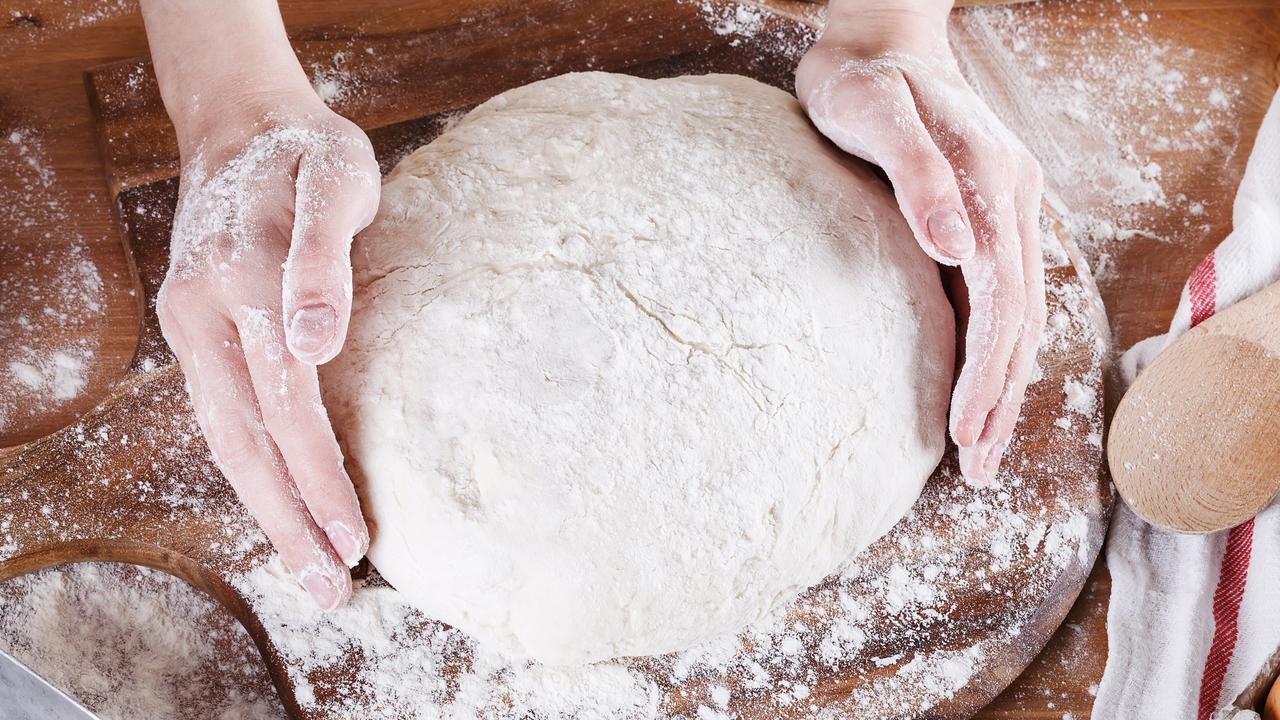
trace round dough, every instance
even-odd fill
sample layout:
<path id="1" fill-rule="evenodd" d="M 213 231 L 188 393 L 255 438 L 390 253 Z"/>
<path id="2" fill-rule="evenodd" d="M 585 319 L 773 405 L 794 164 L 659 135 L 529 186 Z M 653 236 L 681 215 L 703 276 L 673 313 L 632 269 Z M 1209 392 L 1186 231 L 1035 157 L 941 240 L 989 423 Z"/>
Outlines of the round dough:
<path id="1" fill-rule="evenodd" d="M 345 352 L 322 371 L 325 395 L 372 523 L 372 564 L 423 611 L 513 655 L 561 665 L 678 650 L 757 621 L 886 532 L 910 508 L 942 454 L 953 354 L 953 319 L 935 266 L 919 249 L 882 181 L 815 135 L 792 95 L 743 77 L 719 75 L 653 80 L 586 72 L 546 80 L 496 96 L 400 163 L 385 181 L 380 213 L 354 246 L 355 305 Z"/>

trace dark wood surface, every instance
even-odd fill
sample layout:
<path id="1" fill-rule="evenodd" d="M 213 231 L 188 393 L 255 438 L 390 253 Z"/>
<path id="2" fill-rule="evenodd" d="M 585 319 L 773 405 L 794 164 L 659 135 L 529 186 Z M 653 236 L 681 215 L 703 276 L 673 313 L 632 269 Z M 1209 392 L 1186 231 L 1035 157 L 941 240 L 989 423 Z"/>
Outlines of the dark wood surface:
<path id="1" fill-rule="evenodd" d="M 1052 635 L 1076 598 L 1101 543 L 1111 501 L 1098 444 L 1086 438 L 1100 428 L 1102 409 L 1098 349 L 1106 343 L 1106 330 L 1093 284 L 1070 264 L 1050 270 L 1050 285 L 1077 288 L 1087 301 L 1078 305 L 1051 298 L 1051 312 L 1066 314 L 1079 331 L 1046 346 L 1039 360 L 1045 377 L 1032 388 L 1024 421 L 1008 460 L 1015 492 L 975 494 L 959 480 L 952 451 L 908 519 L 864 554 L 852 579 L 833 578 L 804 594 L 790 614 L 817 638 L 843 618 L 842 594 L 884 619 L 862 624 L 867 636 L 862 651 L 835 664 L 817 662 L 816 641 L 809 651 L 812 660 L 785 674 L 811 685 L 816 708 L 858 711 L 877 701 L 879 684 L 887 685 L 909 663 L 927 664 L 978 647 L 983 657 L 961 685 L 930 697 L 923 687 L 897 691 L 890 704 L 906 716 L 967 717 L 1006 687 Z M 189 472 L 200 461 L 198 443 L 182 443 L 192 427 L 173 368 L 128 385 L 75 428 L 39 441 L 12 456 L 2 482 L 28 491 L 12 514 L 27 531 L 16 533 L 16 558 L 0 565 L 0 578 L 54 562 L 89 558 L 145 562 L 179 574 L 224 602 L 256 639 L 289 710 L 298 717 L 337 717 L 337 708 L 322 701 L 374 670 L 357 660 L 321 670 L 287 667 L 292 659 L 273 650 L 288 645 L 280 630 L 256 621 L 255 608 L 230 587 L 249 561 L 211 542 L 238 510 L 226 495 L 225 484 Z M 772 17 L 746 38 L 716 33 L 697 6 L 658 0 L 646 3 L 581 5 L 573 11 L 529 4 L 519 12 L 427 31 L 298 42 L 304 68 L 344 51 L 351 60 L 344 71 L 361 91 L 337 108 L 369 130 L 385 166 L 435 135 L 443 117 L 512 87 L 570 70 L 609 69 L 653 77 L 718 71 L 742 73 L 789 90 L 795 64 L 812 37 L 812 28 L 787 17 Z M 126 238 L 139 269 L 140 296 L 150 299 L 160 276 L 176 195 L 171 177 L 177 170 L 174 144 L 147 64 L 128 61 L 90 70 L 86 81 L 99 126 L 108 182 L 126 226 Z M 897 562 L 920 567 L 940 556 L 958 575 L 932 580 L 937 598 L 914 615 L 891 613 L 880 581 Z M 1053 534 L 1076 519 L 1082 524 L 1065 559 L 1047 551 L 1015 552 L 1005 565 L 993 560 L 989 547 L 998 538 L 984 528 L 1011 517 L 1027 530 L 1042 522 Z M 671 716 L 694 717 L 711 689 L 700 679 L 672 681 L 671 658 L 624 661 L 666 689 L 662 706 Z M 1067 430 L 1053 422 L 1067 413 L 1062 383 L 1079 377 L 1097 393 L 1091 418 Z M 771 717 L 777 710 L 740 677 L 725 678 L 740 717 Z M 75 440 L 99 432 L 130 437 L 134 447 L 104 454 L 99 447 L 81 448 Z M 139 357 L 163 367 L 168 361 L 147 311 Z M 953 510 L 961 496 L 996 505 L 992 517 L 980 513 L 976 529 Z M 184 497 L 200 488 L 198 501 L 182 502 L 177 513 L 134 491 L 140 482 L 162 497 Z M 301 672 L 322 702 L 300 707 L 294 702 L 293 681 Z M 41 525 L 38 515 L 47 507 L 75 507 L 64 522 Z M 445 651 L 440 666 L 464 667 L 471 663 L 465 646 Z M 131 482 L 99 487 L 96 475 L 130 476 Z M 190 453 L 157 463 L 167 446 L 184 446 Z M 252 560 L 270 552 L 264 543 L 247 551 Z"/>
<path id="2" fill-rule="evenodd" d="M 73 233 L 80 240 L 106 280 L 102 316 L 75 332 L 101 335 L 103 342 L 91 365 L 87 390 L 72 403 L 32 416 L 32 420 L 6 432 L 3 445 L 45 436 L 102 400 L 133 359 L 142 311 L 139 295 L 129 282 L 131 257 L 116 230 L 81 74 L 88 66 L 146 53 L 140 22 L 133 12 L 108 13 L 91 23 L 81 22 L 92 3 L 31 2 L 0 31 L 0 119 L 0 130 L 38 127 L 44 134 L 45 148 L 70 214 L 15 229 L 0 241 L 6 254 L 36 251 Z M 1137 240 L 1118 250 L 1102 287 L 1119 347 L 1159 330 L 1168 319 L 1186 273 L 1229 227 L 1230 196 L 1242 170 L 1251 136 L 1276 80 L 1277 37 L 1275 5 L 1264 0 L 1153 0 L 1146 2 L 1080 4 L 1094 11 L 1086 22 L 1105 29 L 1122 11 L 1162 13 L 1162 22 L 1152 30 L 1199 50 L 1207 66 L 1223 71 L 1250 70 L 1245 111 L 1239 118 L 1240 152 L 1212 164 L 1190 154 L 1166 153 L 1161 162 L 1178 173 L 1177 187 L 1207 198 L 1202 235 L 1174 245 Z M 1109 585 L 1103 568 L 1097 569 L 1062 629 L 1018 681 L 978 716 L 992 718 L 1087 717 L 1105 657 L 1105 603 Z M 358 32 L 376 34 L 390 29 L 438 27 L 469 13 L 499 12 L 512 3 L 477 1 L 465 4 L 372 2 L 357 6 L 327 2 L 284 2 L 285 14 L 295 37 L 320 39 Z M 1079 46 L 1086 32 L 1072 32 L 1053 42 L 1050 53 L 1108 52 L 1106 45 Z M 1155 206 L 1144 211 L 1149 226 L 1178 234 L 1183 220 Z M 1068 1 L 1019 7 L 1027 19 L 1053 19 Z M 59 329 L 52 326 L 27 339 L 31 342 L 57 342 Z M 12 179 L 0 175 L 0 187 L 21 192 Z M 200 585 L 200 573 L 172 565 Z M 93 552 L 124 552 L 115 546 Z M 173 558 L 159 557 L 157 564 L 173 563 Z M 0 273 L 16 271 L 7 264 Z"/>

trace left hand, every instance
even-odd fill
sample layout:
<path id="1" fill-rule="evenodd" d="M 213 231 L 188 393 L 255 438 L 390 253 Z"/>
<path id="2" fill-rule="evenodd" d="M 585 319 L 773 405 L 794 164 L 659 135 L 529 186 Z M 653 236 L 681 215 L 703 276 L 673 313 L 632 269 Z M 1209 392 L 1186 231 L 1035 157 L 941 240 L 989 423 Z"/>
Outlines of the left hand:
<path id="1" fill-rule="evenodd" d="M 323 610 L 335 609 L 349 598 L 353 587 L 348 569 L 366 553 L 370 535 L 323 403 L 316 368 L 336 355 L 343 344 L 351 308 L 350 247 L 353 235 L 371 222 L 378 207 L 381 180 L 372 147 L 360 128 L 331 111 L 315 93 L 291 48 L 276 3 L 271 0 L 141 0 L 160 93 L 174 125 L 182 163 L 180 198 L 174 221 L 169 270 L 155 304 L 161 327 L 185 374 L 199 425 L 217 464 L 290 569 Z"/>
<path id="2" fill-rule="evenodd" d="M 832 0 L 827 28 L 796 69 L 797 94 L 817 128 L 843 150 L 881 167 L 889 177 L 902 212 L 922 249 L 940 264 L 960 267 L 969 306 L 957 308 L 967 326 L 964 338 L 964 359 L 951 402 L 950 432 L 959 449 L 960 470 L 969 483 L 984 487 L 992 482 L 1011 437 L 1033 369 L 1045 317 L 1044 272 L 1039 238 L 1042 177 L 1039 165 L 1023 145 L 974 92 L 959 71 L 945 32 L 951 0 Z"/>

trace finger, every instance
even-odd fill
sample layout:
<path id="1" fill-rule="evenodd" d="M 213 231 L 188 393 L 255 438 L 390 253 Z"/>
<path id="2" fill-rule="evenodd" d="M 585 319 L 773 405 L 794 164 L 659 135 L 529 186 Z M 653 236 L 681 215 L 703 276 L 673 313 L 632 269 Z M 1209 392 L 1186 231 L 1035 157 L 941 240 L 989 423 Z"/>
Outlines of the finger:
<path id="1" fill-rule="evenodd" d="M 298 360 L 287 350 L 281 324 L 275 314 L 262 307 L 240 306 L 232 311 L 265 427 L 277 447 L 312 518 L 324 532 L 333 548 L 346 565 L 354 566 L 368 549 L 369 535 L 352 483 L 343 466 L 343 458 L 321 398 L 316 368 Z"/>
<path id="2" fill-rule="evenodd" d="M 1042 182 L 1039 171 L 1033 166 L 1034 172 L 1028 170 L 1018 188 L 1018 217 L 1027 299 L 1023 328 L 1011 360 L 1005 392 L 1001 397 L 978 442 L 978 447 L 985 451 L 984 471 L 988 478 L 993 479 L 1016 426 L 1029 382 L 1033 373 L 1046 315 L 1043 258 L 1040 242 L 1040 213 L 1042 193 Z"/>
<path id="3" fill-rule="evenodd" d="M 174 350 L 185 373 L 192 382 L 192 404 L 213 458 L 248 510 L 256 519 L 288 567 L 321 608 L 328 610 L 340 606 L 351 594 L 351 577 L 334 553 L 327 539 L 314 523 L 286 471 L 284 462 L 263 428 L 245 362 L 230 321 L 209 311 L 198 311 L 195 303 L 181 320 L 185 336 L 196 340 L 194 345 L 180 340 Z M 175 325 L 170 312 L 169 327 Z"/>
<path id="4" fill-rule="evenodd" d="M 1019 224 L 1018 194 L 1025 151 L 991 113 L 959 80 L 962 87 L 907 79 L 923 107 L 935 109 L 921 117 L 940 148 L 952 162 L 976 242 L 975 257 L 960 265 L 969 293 L 969 317 L 965 337 L 965 355 L 954 393 L 950 421 L 951 434 L 961 451 L 962 466 L 969 481 L 983 483 L 991 446 L 975 448 L 1007 386 L 1012 362 L 1022 330 L 1027 299 Z"/>
<path id="5" fill-rule="evenodd" d="M 988 416 L 987 423 L 974 446 L 958 448 L 962 475 L 972 484 L 981 487 L 989 485 L 993 482 L 1017 421 L 1030 372 L 1034 364 L 1035 350 L 1038 345 L 1038 332 L 1034 339 L 1025 331 L 1018 339 L 1011 362 L 1004 391 Z M 1032 347 L 1032 352 L 1026 352 L 1028 347 Z"/>
<path id="6" fill-rule="evenodd" d="M 157 294 L 156 303 L 157 315 L 162 334 L 177 359 L 183 371 L 189 395 L 193 399 L 201 392 L 200 375 L 197 358 L 190 350 L 191 345 L 185 330 L 183 321 L 191 322 L 195 316 L 173 310 L 172 290 L 174 283 L 171 270 Z"/>
<path id="7" fill-rule="evenodd" d="M 355 140 L 342 140 L 338 146 L 323 146 L 304 155 L 298 167 L 292 236 L 289 253 L 284 266 L 282 296 L 288 349 L 297 359 L 314 365 L 326 362 L 338 353 L 344 341 L 351 305 L 351 278 L 350 249 L 353 236 L 371 222 L 377 209 L 379 194 L 378 169 L 368 146 L 354 146 Z"/>
<path id="8" fill-rule="evenodd" d="M 956 265 L 972 257 L 975 251 L 974 235 L 952 164 L 939 148 L 920 116 L 911 90 L 905 78 L 896 70 L 881 71 L 873 78 L 857 76 L 835 84 L 824 84 L 809 95 L 808 106 L 810 115 L 817 127 L 842 149 L 880 166 L 889 177 L 901 210 L 919 244 L 931 258 L 946 265 Z"/>
<path id="9" fill-rule="evenodd" d="M 974 258 L 961 266 L 970 298 L 969 322 L 965 338 L 966 354 L 953 397 L 950 425 L 953 438 L 959 447 L 974 447 L 986 426 L 989 416 L 1004 392 L 1015 347 L 1021 333 L 1027 299 L 1013 187 L 988 175 L 973 184 L 965 198 L 978 240 L 978 248 Z"/>
<path id="10" fill-rule="evenodd" d="M 209 372 L 220 381 L 219 391 L 203 393 L 197 404 L 197 415 L 216 461 L 251 514 L 257 519 L 286 565 L 323 609 L 330 610 L 344 603 L 351 593 L 350 575 L 334 552 L 327 538 L 313 520 L 289 475 L 280 454 L 269 438 L 253 399 L 254 394 L 241 351 L 228 327 L 228 336 L 210 351 Z"/>

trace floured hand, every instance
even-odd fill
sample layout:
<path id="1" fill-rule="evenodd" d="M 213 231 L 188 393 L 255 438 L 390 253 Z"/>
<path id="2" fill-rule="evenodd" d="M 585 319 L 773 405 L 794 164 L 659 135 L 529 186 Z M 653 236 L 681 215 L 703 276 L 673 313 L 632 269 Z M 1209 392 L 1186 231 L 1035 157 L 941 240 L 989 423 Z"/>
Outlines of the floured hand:
<path id="1" fill-rule="evenodd" d="M 313 92 L 290 50 L 274 3 L 234 0 L 213 7 L 198 0 L 145 0 L 143 7 L 162 93 L 176 128 L 182 157 L 181 189 L 171 244 L 171 265 L 156 302 L 161 326 L 185 373 L 199 424 L 219 466 L 293 573 L 323 609 L 336 608 L 351 595 L 348 569 L 368 550 L 369 534 L 320 395 L 316 366 L 336 356 L 344 341 L 351 305 L 350 247 L 353 235 L 370 223 L 378 207 L 380 176 L 369 140 L 357 126 L 332 112 Z"/>
<path id="2" fill-rule="evenodd" d="M 321 106 L 312 113 L 290 117 L 265 117 L 245 131 L 253 134 L 243 142 L 207 143 L 184 163 L 181 194 L 173 232 L 170 269 L 159 295 L 157 306 L 163 331 L 183 366 L 201 428 L 221 469 L 292 569 L 323 608 L 341 604 L 351 589 L 344 563 L 355 564 L 368 548 L 368 533 L 321 399 L 315 366 L 334 357 L 342 345 L 351 306 L 350 244 L 352 236 L 370 222 L 376 209 L 379 190 L 377 167 L 367 140 L 359 130 Z"/>
<path id="3" fill-rule="evenodd" d="M 993 481 L 1014 428 L 1033 368 L 1045 316 L 1043 261 L 1039 242 L 1042 177 L 1038 163 L 970 87 L 958 70 L 945 33 L 950 0 L 835 1 L 830 4 L 828 24 L 821 38 L 803 59 L 796 74 L 797 93 L 817 128 L 843 150 L 882 167 L 892 183 L 901 209 L 923 250 L 943 265 L 960 267 L 964 290 L 957 299 L 961 316 L 968 314 L 963 365 L 952 398 L 950 432 L 959 449 L 961 472 L 970 483 L 982 486 Z"/>

